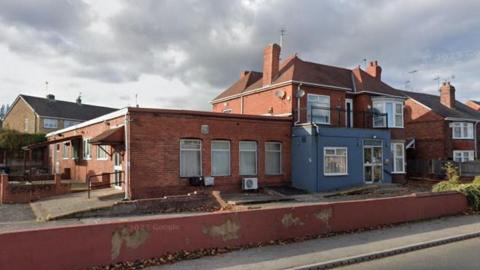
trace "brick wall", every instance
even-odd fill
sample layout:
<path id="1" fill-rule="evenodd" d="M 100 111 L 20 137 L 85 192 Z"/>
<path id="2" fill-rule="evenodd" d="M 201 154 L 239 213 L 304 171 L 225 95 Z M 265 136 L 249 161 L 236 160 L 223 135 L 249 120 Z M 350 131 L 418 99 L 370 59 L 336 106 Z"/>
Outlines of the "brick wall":
<path id="1" fill-rule="evenodd" d="M 7 116 L 4 120 L 3 125 L 4 128 L 15 130 L 21 132 L 34 133 L 38 132 L 38 120 L 35 114 L 24 100 L 20 98 L 13 106 Z M 27 129 L 25 129 L 25 124 L 27 121 Z"/>
<path id="2" fill-rule="evenodd" d="M 239 140 L 252 140 L 257 142 L 258 148 L 258 177 L 260 186 L 285 184 L 290 182 L 290 152 L 291 120 L 287 119 L 274 118 L 267 120 L 262 117 L 237 117 L 229 115 L 207 113 L 194 115 L 186 113 L 164 113 L 139 109 L 132 112 L 130 153 L 131 157 L 131 190 L 133 198 L 150 197 L 168 194 L 183 193 L 194 190 L 185 179 L 179 177 L 180 138 L 198 139 L 202 140 L 202 174 L 206 176 L 211 175 L 211 165 L 210 161 L 211 153 L 211 140 L 216 139 L 230 140 L 231 149 L 231 176 L 215 177 L 215 189 L 240 191 L 242 176 L 239 175 Z M 268 141 L 275 141 L 282 142 L 282 175 L 276 176 L 265 176 L 265 151 L 264 144 Z M 208 125 L 208 134 L 202 134 L 200 125 Z"/>
<path id="3" fill-rule="evenodd" d="M 61 175 L 55 175 L 52 183 L 33 184 L 17 183 L 13 183 L 9 182 L 9 176 L 4 174 L 0 176 L 0 204 L 13 203 L 26 203 L 53 196 L 65 194 L 70 192 L 70 185 L 68 184 L 61 183 Z"/>

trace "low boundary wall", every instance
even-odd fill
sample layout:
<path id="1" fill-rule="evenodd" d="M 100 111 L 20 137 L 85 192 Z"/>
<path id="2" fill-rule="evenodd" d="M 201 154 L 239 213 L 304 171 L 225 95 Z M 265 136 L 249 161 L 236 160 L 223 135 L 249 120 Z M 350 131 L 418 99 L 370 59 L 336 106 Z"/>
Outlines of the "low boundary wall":
<path id="1" fill-rule="evenodd" d="M 117 262 L 155 257 L 184 250 L 191 251 L 209 248 L 233 247 L 275 240 L 283 240 L 312 235 L 318 235 L 334 232 L 341 232 L 389 224 L 434 218 L 442 216 L 459 214 L 469 209 L 465 196 L 459 193 L 450 192 L 433 194 L 429 193 L 397 197 L 344 202 L 339 202 L 284 208 L 264 209 L 234 212 L 221 212 L 183 217 L 159 218 L 125 222 L 117 222 L 89 225 L 78 225 L 0 234 L 0 269 L 84 269 L 91 266 L 106 265 Z"/>
<path id="2" fill-rule="evenodd" d="M 9 182 L 9 176 L 3 173 L 0 177 L 0 204 L 17 203 L 26 203 L 38 200 L 44 198 L 59 195 L 65 194 L 70 192 L 70 184 L 61 183 L 61 175 L 59 174 L 53 176 L 53 183 L 49 184 L 45 183 L 29 183 L 23 182 L 15 183 Z"/>

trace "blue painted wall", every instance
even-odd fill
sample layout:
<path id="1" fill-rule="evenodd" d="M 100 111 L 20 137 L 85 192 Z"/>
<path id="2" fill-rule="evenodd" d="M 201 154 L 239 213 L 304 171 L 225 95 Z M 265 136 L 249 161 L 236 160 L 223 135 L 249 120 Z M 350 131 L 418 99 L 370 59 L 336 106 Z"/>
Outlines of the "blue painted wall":
<path id="1" fill-rule="evenodd" d="M 393 166 L 390 147 L 390 132 L 387 130 L 344 128 L 337 128 L 321 126 L 317 128 L 311 125 L 305 125 L 301 126 L 293 127 L 292 138 L 292 182 L 295 187 L 312 192 L 320 192 L 327 191 L 364 184 L 363 175 L 363 141 L 366 139 L 374 139 L 381 140 L 383 145 L 383 156 L 384 170 L 382 183 L 390 183 Z M 324 152 L 323 147 L 347 147 L 348 151 L 348 175 L 336 176 L 325 176 L 323 160 Z"/>

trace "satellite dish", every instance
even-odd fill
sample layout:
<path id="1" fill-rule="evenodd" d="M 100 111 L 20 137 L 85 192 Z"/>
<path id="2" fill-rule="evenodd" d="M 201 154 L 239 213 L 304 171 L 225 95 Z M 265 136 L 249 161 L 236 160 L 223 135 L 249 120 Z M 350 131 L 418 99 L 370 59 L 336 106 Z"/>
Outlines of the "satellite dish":
<path id="1" fill-rule="evenodd" d="M 300 87 L 301 85 L 299 85 L 295 94 L 296 99 L 297 98 L 301 98 L 305 95 L 305 91 L 300 88 L 302 87 Z"/>
<path id="2" fill-rule="evenodd" d="M 280 99 L 284 99 L 286 95 L 286 92 L 282 90 L 277 90 L 275 93 L 276 96 Z"/>

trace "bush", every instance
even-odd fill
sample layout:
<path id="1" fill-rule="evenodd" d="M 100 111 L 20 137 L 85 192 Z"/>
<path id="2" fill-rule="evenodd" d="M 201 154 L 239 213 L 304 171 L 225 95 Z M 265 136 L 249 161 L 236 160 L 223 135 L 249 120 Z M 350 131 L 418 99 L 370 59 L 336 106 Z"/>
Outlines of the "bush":
<path id="1" fill-rule="evenodd" d="M 472 182 L 472 184 L 476 185 L 480 185 L 480 176 L 476 176 Z"/>
<path id="2" fill-rule="evenodd" d="M 480 211 L 480 185 L 472 184 L 468 184 L 464 185 L 461 185 L 459 191 L 466 195 L 468 201 L 470 206 L 476 211 Z"/>
<path id="3" fill-rule="evenodd" d="M 451 181 L 443 181 L 436 184 L 432 187 L 432 191 L 435 192 L 441 192 L 450 191 L 458 189 L 459 185 L 460 185 L 459 182 Z"/>

